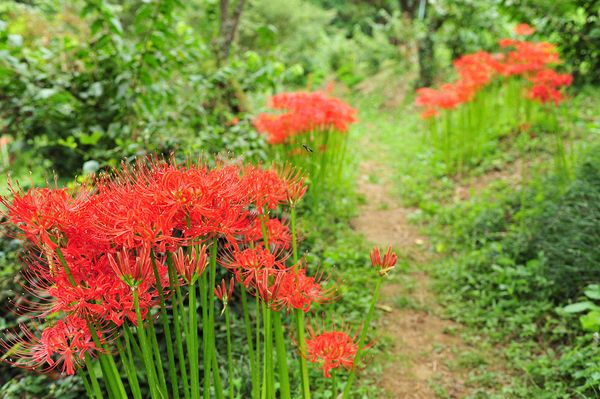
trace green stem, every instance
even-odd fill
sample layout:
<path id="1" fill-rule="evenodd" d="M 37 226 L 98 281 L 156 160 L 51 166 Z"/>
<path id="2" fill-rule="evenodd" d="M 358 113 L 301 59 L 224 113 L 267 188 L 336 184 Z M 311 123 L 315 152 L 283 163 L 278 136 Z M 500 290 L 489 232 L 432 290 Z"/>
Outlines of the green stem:
<path id="1" fill-rule="evenodd" d="M 263 347 L 264 351 L 263 355 L 264 359 L 263 364 L 264 368 L 262 398 L 270 399 L 274 397 L 273 392 L 274 382 L 273 374 L 272 357 L 273 352 L 272 345 L 272 331 L 271 312 L 264 302 L 262 306 L 264 329 L 264 343 Z"/>
<path id="2" fill-rule="evenodd" d="M 140 347 L 147 376 L 152 399 L 153 398 L 159 398 L 158 384 L 155 373 L 154 365 L 152 361 L 152 354 L 150 351 L 144 327 L 139 304 L 139 299 L 136 286 L 132 288 L 134 305 L 136 315 L 137 327 L 137 333 L 140 343 Z"/>
<path id="3" fill-rule="evenodd" d="M 168 390 L 165 376 L 163 368 L 163 364 L 160 349 L 159 347 L 154 324 L 154 320 L 151 316 L 148 329 L 149 339 L 151 344 L 156 366 L 157 374 L 161 396 L 167 399 L 168 395 Z"/>
<path id="4" fill-rule="evenodd" d="M 338 390 L 337 385 L 337 376 L 335 371 L 334 369 L 331 373 L 332 377 L 332 397 L 333 399 L 337 399 L 337 394 Z"/>
<path id="5" fill-rule="evenodd" d="M 178 283 L 176 283 L 177 279 L 173 263 L 172 254 L 169 252 L 167 256 L 167 262 L 170 285 L 170 289 L 173 294 L 171 303 L 173 316 L 173 324 L 178 357 L 179 369 L 182 381 L 184 394 L 185 399 L 189 399 L 190 397 L 187 372 L 186 363 L 183 350 L 183 345 L 181 335 L 181 326 L 182 318 L 179 317 L 185 313 L 180 313 L 181 299 L 181 291 Z M 185 326 L 185 320 L 183 320 L 184 324 Z"/>
<path id="6" fill-rule="evenodd" d="M 203 368 L 204 366 L 203 395 L 204 399 L 210 399 L 210 374 L 211 362 L 210 351 L 211 347 L 210 342 L 210 338 L 208 330 L 208 316 L 207 283 L 207 277 L 206 273 L 203 273 L 200 280 L 200 290 L 202 313 L 202 328 L 203 350 Z"/>
<path id="7" fill-rule="evenodd" d="M 93 364 L 92 364 L 90 356 L 86 353 L 84 358 L 88 374 L 90 378 L 92 387 L 96 398 L 99 399 L 104 398 L 97 379 L 95 373 Z M 91 390 L 90 391 L 89 383 L 87 383 L 87 378 L 85 377 L 85 373 L 81 372 L 81 370 L 78 370 L 86 387 L 86 392 L 87 390 L 89 395 Z"/>
<path id="8" fill-rule="evenodd" d="M 254 350 L 253 346 L 254 346 L 252 334 L 252 328 L 250 320 L 246 293 L 245 288 L 241 283 L 240 285 L 242 304 L 242 306 L 245 329 L 248 351 L 251 372 L 252 386 L 252 398 L 257 399 L 258 397 L 258 388 L 259 384 L 258 373 L 256 367 Z"/>
<path id="9" fill-rule="evenodd" d="M 256 333 L 255 358 L 256 364 L 257 380 L 260 385 L 261 377 L 261 371 L 262 367 L 260 350 L 261 346 L 261 341 L 260 334 L 261 330 L 260 319 L 260 311 L 261 307 L 258 295 L 256 293 L 255 298 L 255 317 L 256 327 L 255 331 Z M 257 398 L 259 393 L 259 386 L 257 386 Z M 262 370 L 263 376 L 264 374 L 264 370 Z M 264 383 L 264 377 L 263 379 L 263 385 Z"/>
<path id="10" fill-rule="evenodd" d="M 190 377 L 191 399 L 197 399 L 200 397 L 199 378 L 198 342 L 197 323 L 197 305 L 195 281 L 189 284 L 188 301 L 188 308 L 189 314 L 188 321 L 189 323 L 186 329 L 186 340 L 188 352 L 190 371 Z M 200 285 L 200 290 L 202 297 L 201 301 L 204 301 L 204 294 L 206 290 L 205 276 L 202 277 Z M 204 397 L 207 398 L 209 394 L 209 387 L 206 380 L 207 380 L 206 369 L 205 370 L 205 376 Z M 211 360 L 205 358 L 204 363 L 206 366 L 206 362 Z"/>
<path id="11" fill-rule="evenodd" d="M 224 311 L 225 315 L 226 329 L 227 350 L 228 370 L 229 398 L 234 399 L 235 396 L 234 391 L 234 384 L 233 361 L 231 341 L 230 320 L 229 309 L 227 306 Z"/>
<path id="12" fill-rule="evenodd" d="M 154 252 L 153 250 L 151 253 L 152 264 L 156 282 L 156 287 L 159 294 L 160 308 L 161 319 L 164 332 L 167 351 L 169 370 L 168 369 L 171 385 L 172 394 L 174 399 L 179 399 L 179 393 L 177 381 L 178 381 L 175 366 L 175 362 L 174 353 L 172 345 L 173 343 L 171 333 L 169 320 L 167 314 L 163 289 Z M 160 368 L 161 373 L 162 375 L 162 367 Z"/>
<path id="13" fill-rule="evenodd" d="M 212 357 L 214 352 L 216 352 L 215 343 L 215 332 L 214 328 L 215 324 L 214 317 L 215 301 L 214 288 L 216 284 L 216 262 L 218 247 L 217 239 L 214 238 L 210 250 L 209 273 L 209 285 L 207 291 L 209 300 L 208 309 L 208 324 L 209 350 L 209 362 Z M 218 366 L 212 372 L 217 398 L 221 398 L 223 396 Z M 209 363 L 209 376 L 211 371 Z M 216 363 L 216 354 L 215 355 L 215 365 Z"/>
<path id="14" fill-rule="evenodd" d="M 215 395 L 216 399 L 224 399 L 223 387 L 222 385 L 219 366 L 218 365 L 218 354 L 215 346 L 214 345 L 214 341 L 213 339 L 212 362 L 212 371 L 215 390 Z"/>
<path id="15" fill-rule="evenodd" d="M 289 373 L 287 361 L 287 353 L 285 345 L 284 334 L 282 325 L 281 312 L 274 312 L 273 317 L 276 347 L 278 365 L 280 388 L 280 399 L 291 399 L 291 395 L 289 379 Z"/>
<path id="16" fill-rule="evenodd" d="M 297 334 L 297 338 L 300 355 L 299 356 L 299 362 L 301 374 L 303 399 L 310 399 L 311 394 L 310 387 L 310 383 L 308 371 L 308 366 L 306 358 L 306 350 L 305 327 L 305 316 L 304 312 L 300 309 L 295 309 L 295 317 Z"/>
<path id="17" fill-rule="evenodd" d="M 130 371 L 130 377 L 129 375 L 130 385 L 134 398 L 137 399 L 142 399 L 141 391 L 138 380 L 137 376 L 137 372 L 132 351 L 130 342 L 131 340 L 131 333 L 128 327 L 126 327 L 124 335 L 125 340 L 124 357 L 122 356 L 124 363 L 128 363 Z"/>
<path id="18" fill-rule="evenodd" d="M 368 333 L 370 323 L 373 317 L 376 303 L 377 303 L 379 297 L 379 293 L 380 289 L 383 279 L 379 278 L 377 281 L 373 296 L 371 302 L 370 307 L 365 320 L 361 333 L 355 358 L 353 367 L 347 383 L 344 389 L 342 399 L 346 399 L 350 396 L 351 388 L 355 378 L 357 369 L 359 367 L 365 344 L 366 337 Z"/>
<path id="19" fill-rule="evenodd" d="M 294 311 L 295 315 L 295 321 L 297 334 L 297 338 L 300 355 L 298 358 L 302 385 L 302 399 L 310 399 L 310 385 L 307 362 L 305 356 L 306 352 L 305 329 L 304 313 L 301 309 L 297 309 Z M 291 224 L 292 246 L 292 255 L 295 269 L 297 272 L 299 259 L 298 253 L 297 242 L 296 217 L 296 211 L 295 206 L 291 206 L 290 213 L 291 211 Z"/>

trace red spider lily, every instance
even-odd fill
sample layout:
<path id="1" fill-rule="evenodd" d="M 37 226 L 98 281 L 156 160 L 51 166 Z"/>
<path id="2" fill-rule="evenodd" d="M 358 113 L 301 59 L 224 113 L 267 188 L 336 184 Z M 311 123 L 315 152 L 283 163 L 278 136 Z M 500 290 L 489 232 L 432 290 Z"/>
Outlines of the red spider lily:
<path id="1" fill-rule="evenodd" d="M 543 71 L 547 71 L 548 65 L 560 63 L 560 59 L 554 45 L 546 42 L 533 42 L 510 39 L 501 39 L 499 43 L 501 48 L 513 48 L 505 54 L 491 54 L 483 51 L 465 55 L 455 60 L 454 66 L 460 76 L 459 80 L 442 85 L 440 89 L 426 88 L 417 89 L 416 105 L 424 108 L 421 114 L 422 119 L 428 119 L 439 115 L 442 110 L 453 109 L 466 102 L 471 101 L 477 92 L 492 81 L 498 75 L 507 77 L 517 75 L 523 75 L 527 78 L 531 78 L 532 74 L 539 74 Z M 549 99 L 558 101 L 561 95 L 552 87 L 535 88 L 531 90 L 529 97 L 545 101 Z M 560 76 L 560 82 L 567 82 L 569 78 Z M 556 80 L 556 75 L 551 77 Z"/>
<path id="2" fill-rule="evenodd" d="M 44 318 L 51 314 L 64 313 L 94 320 L 109 320 L 117 326 L 121 326 L 126 318 L 135 323 L 136 318 L 131 287 L 115 274 L 110 265 L 107 256 L 102 256 L 97 259 L 91 260 L 80 257 L 78 258 L 66 253 L 65 260 L 69 265 L 75 284 L 68 277 L 64 269 L 58 268 L 53 269 L 48 265 L 60 263 L 56 256 L 50 258 L 34 256 L 27 260 L 23 275 L 28 283 L 22 287 L 38 301 L 25 300 L 18 310 L 24 310 L 27 317 L 35 317 Z M 138 293 L 141 312 L 144 319 L 149 308 L 155 305 L 155 298 L 157 294 L 154 288 L 154 277 L 138 284 L 136 288 Z M 166 268 L 158 264 L 160 274 L 163 279 L 167 278 Z"/>
<path id="3" fill-rule="evenodd" d="M 379 275 L 383 276 L 387 275 L 390 271 L 394 269 L 398 257 L 393 251 L 390 245 L 387 250 L 382 259 L 381 256 L 380 247 L 374 247 L 370 254 L 372 265 L 374 268 L 378 269 Z"/>
<path id="4" fill-rule="evenodd" d="M 556 64 L 560 62 L 559 56 L 555 46 L 547 42 L 537 42 L 521 41 L 509 39 L 503 39 L 499 41 L 501 47 L 513 47 L 515 50 L 508 52 L 503 58 L 499 72 L 505 76 L 520 75 L 536 72 L 552 64 Z"/>
<path id="5" fill-rule="evenodd" d="M 325 378 L 331 378 L 331 370 L 343 367 L 348 370 L 354 368 L 354 362 L 358 349 L 357 336 L 350 336 L 346 331 L 325 331 L 318 334 L 314 332 L 312 328 L 308 328 L 308 336 L 306 340 L 306 352 L 305 356 L 309 362 L 319 363 L 323 369 Z"/>
<path id="6" fill-rule="evenodd" d="M 188 254 L 185 254 L 183 248 L 180 247 L 173 255 L 173 262 L 175 269 L 179 275 L 183 277 L 188 284 L 193 284 L 203 273 L 207 266 L 208 262 L 207 248 L 205 244 L 196 249 L 195 245 Z"/>
<path id="7" fill-rule="evenodd" d="M 223 313 L 228 306 L 229 301 L 232 297 L 235 286 L 235 281 L 234 277 L 231 277 L 228 287 L 224 279 L 222 279 L 221 283 L 214 288 L 214 293 L 217 298 L 223 302 Z"/>
<path id="8" fill-rule="evenodd" d="M 286 269 L 285 264 L 285 257 L 273 253 L 261 246 L 254 247 L 234 252 L 225 257 L 222 261 L 226 267 L 234 273 L 236 280 L 244 285 L 247 289 L 251 288 L 267 302 L 271 301 L 278 280 Z"/>
<path id="9" fill-rule="evenodd" d="M 284 183 L 286 187 L 286 195 L 288 203 L 293 206 L 301 200 L 307 190 L 306 179 L 303 173 L 298 169 L 289 164 L 285 164 L 277 170 L 277 174 Z"/>
<path id="10" fill-rule="evenodd" d="M 302 309 L 305 313 L 309 311 L 313 303 L 324 303 L 333 297 L 333 291 L 324 289 L 321 280 L 321 276 L 310 277 L 306 275 L 306 268 L 300 268 L 296 271 L 292 268 L 282 274 L 277 287 L 272 306 L 275 310 L 280 310 L 284 308 L 289 311 L 292 309 Z"/>
<path id="11" fill-rule="evenodd" d="M 266 235 L 266 241 L 271 245 L 285 249 L 290 248 L 291 237 L 289 228 L 278 219 L 272 218 L 264 222 Z M 261 218 L 255 218 L 254 222 L 249 227 L 245 235 L 245 239 L 249 242 L 263 242 L 263 222 L 261 222 Z"/>
<path id="12" fill-rule="evenodd" d="M 557 106 L 563 99 L 563 94 L 558 90 L 552 87 L 544 85 L 536 85 L 531 88 L 528 95 L 530 99 L 537 100 L 542 103 L 552 102 Z"/>
<path id="13" fill-rule="evenodd" d="M 518 35 L 527 36 L 532 35 L 535 31 L 535 29 L 529 25 L 525 23 L 520 23 L 522 24 L 518 24 L 514 29 L 514 32 Z"/>
<path id="14" fill-rule="evenodd" d="M 275 209 L 280 205 L 286 203 L 287 197 L 287 185 L 279 176 L 275 170 L 265 170 L 261 168 L 253 166 L 249 166 L 244 169 L 243 179 L 243 183 L 247 191 L 246 194 L 250 201 L 255 205 L 257 210 L 261 213 L 267 210 Z"/>
<path id="15" fill-rule="evenodd" d="M 437 115 L 441 109 L 445 109 L 446 110 L 455 108 L 462 103 L 470 100 L 474 91 L 474 86 L 470 86 L 463 81 L 458 81 L 452 84 L 445 84 L 438 90 L 430 88 L 421 88 L 417 90 L 417 97 L 414 104 L 427 108 L 421 115 L 425 119 Z"/>
<path id="16" fill-rule="evenodd" d="M 254 120 L 254 124 L 258 131 L 268 135 L 268 139 L 271 144 L 279 144 L 284 142 L 291 136 L 318 130 L 334 130 L 342 133 L 347 132 L 349 125 L 356 122 L 356 110 L 338 99 L 330 96 L 325 92 L 321 91 L 311 92 L 301 92 L 281 93 L 273 96 L 270 101 L 272 108 L 276 110 L 285 110 L 285 113 L 277 115 L 261 114 Z"/>
<path id="17" fill-rule="evenodd" d="M 153 271 L 152 260 L 150 255 L 150 251 L 147 247 L 142 249 L 138 254 L 132 256 L 132 254 L 127 251 L 123 250 L 116 253 L 116 260 L 112 254 L 108 254 L 108 261 L 115 274 L 126 283 L 129 287 L 136 287 L 143 282 L 147 282 L 154 278 Z"/>
<path id="18" fill-rule="evenodd" d="M 86 355 L 91 355 L 98 351 L 95 345 L 86 321 L 75 316 L 68 316 L 64 319 L 58 320 L 54 325 L 43 330 L 40 337 L 36 336 L 32 331 L 23 325 L 21 327 L 22 337 L 2 341 L 0 345 L 7 351 L 7 362 L 18 367 L 33 369 L 46 372 L 60 366 L 63 373 L 73 376 L 76 366 L 82 363 Z"/>
<path id="19" fill-rule="evenodd" d="M 12 196 L 12 201 L 5 197 L 0 197 L 0 203 L 6 207 L 9 220 L 17 226 L 24 234 L 27 239 L 36 244 L 46 246 L 52 249 L 56 248 L 57 244 L 62 238 L 62 233 L 69 228 L 70 224 L 86 223 L 86 218 L 77 216 L 85 207 L 85 202 L 89 194 L 83 189 L 71 192 L 67 189 L 49 188 L 34 188 L 24 193 L 13 188 L 9 181 L 9 186 Z"/>
<path id="20" fill-rule="evenodd" d="M 551 101 L 556 105 L 563 100 L 563 94 L 557 89 L 562 86 L 569 86 L 572 82 L 572 75 L 568 74 L 561 74 L 549 69 L 545 69 L 540 71 L 529 80 L 535 84 L 529 91 L 529 98 L 540 101 L 542 103 L 547 103 Z"/>
<path id="21" fill-rule="evenodd" d="M 560 74 L 550 69 L 545 69 L 540 71 L 534 76 L 529 79 L 536 85 L 543 85 L 553 87 L 566 86 L 570 86 L 572 82 L 573 78 L 571 74 Z"/>
<path id="22" fill-rule="evenodd" d="M 456 60 L 452 63 L 466 85 L 472 86 L 475 90 L 487 84 L 496 74 L 501 67 L 501 63 L 497 56 L 496 56 L 484 51 L 464 55 Z"/>

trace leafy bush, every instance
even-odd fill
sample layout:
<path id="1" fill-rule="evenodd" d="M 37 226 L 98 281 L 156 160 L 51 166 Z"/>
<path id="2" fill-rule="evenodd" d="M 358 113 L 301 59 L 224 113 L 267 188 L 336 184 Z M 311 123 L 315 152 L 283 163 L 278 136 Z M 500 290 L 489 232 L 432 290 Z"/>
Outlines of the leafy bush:
<path id="1" fill-rule="evenodd" d="M 576 297 L 587 284 L 600 281 L 600 217 L 600 157 L 597 146 L 582 164 L 577 178 L 563 195 L 556 201 L 548 201 L 537 220 L 537 224 L 528 253 L 542 252 L 545 256 L 544 274 L 553 284 L 553 298 L 557 301 Z"/>
<path id="2" fill-rule="evenodd" d="M 106 1 L 82 1 L 47 11 L 45 7 L 27 6 L 9 2 L 0 6 L 0 128 L 14 137 L 13 150 L 23 158 L 32 160 L 29 166 L 38 164 L 65 177 L 116 164 L 124 157 L 133 157 L 153 152 L 166 154 L 174 150 L 222 152 L 258 159 L 263 158 L 263 142 L 249 123 L 233 124 L 230 120 L 251 112 L 251 98 L 273 89 L 295 74 L 281 63 L 252 52 L 231 55 L 228 62 L 217 65 L 210 47 L 200 33 L 191 27 L 184 4 L 174 0 L 162 2 L 127 3 L 118 7 Z"/>

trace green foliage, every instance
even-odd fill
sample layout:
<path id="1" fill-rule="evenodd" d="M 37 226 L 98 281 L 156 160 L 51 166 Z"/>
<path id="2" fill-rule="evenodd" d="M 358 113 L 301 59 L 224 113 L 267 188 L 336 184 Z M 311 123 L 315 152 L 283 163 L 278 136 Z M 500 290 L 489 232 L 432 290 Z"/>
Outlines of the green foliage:
<path id="1" fill-rule="evenodd" d="M 156 152 L 164 154 L 177 150 L 190 153 L 195 151 L 226 152 L 255 159 L 264 159 L 264 143 L 247 121 L 239 125 L 229 124 L 233 117 L 251 112 L 250 97 L 273 89 L 293 75 L 282 63 L 248 52 L 232 56 L 228 63 L 216 66 L 210 47 L 191 25 L 186 4 L 173 0 L 158 2 L 128 2 L 118 6 L 107 1 L 90 1 L 73 2 L 72 7 L 59 7 L 51 10 L 6 3 L 0 9 L 0 129 L 7 130 L 15 139 L 12 148 L 28 158 L 65 177 L 113 165 L 122 159 Z"/>
<path id="2" fill-rule="evenodd" d="M 561 300 L 577 296 L 586 284 L 600 281 L 600 271 L 597 266 L 600 262 L 600 158 L 597 148 L 592 150 L 581 166 L 577 178 L 557 201 L 550 201 L 546 203 L 536 222 L 532 241 L 526 253 L 543 252 L 547 260 L 544 269 L 544 275 L 554 283 L 553 296 L 554 300 Z"/>
<path id="3" fill-rule="evenodd" d="M 300 64 L 307 73 L 319 74 L 326 69 L 326 60 L 321 52 L 316 50 L 322 48 L 327 43 L 327 28 L 334 14 L 302 0 L 256 0 L 251 3 L 243 20 L 240 25 L 240 44 L 243 48 L 259 50 L 265 53 L 275 53 L 279 59 L 283 59 L 288 64 Z"/>
<path id="4" fill-rule="evenodd" d="M 258 50 L 261 54 L 274 56 L 287 64 L 300 66 L 304 73 L 304 80 L 298 80 L 297 83 L 314 85 L 333 74 L 335 78 L 352 87 L 384 68 L 395 68 L 394 73 L 400 73 L 406 69 L 408 50 L 401 47 L 400 43 L 406 43 L 412 36 L 411 28 L 397 12 L 375 9 L 368 13 L 370 17 L 361 21 L 360 26 L 342 24 L 343 29 L 335 22 L 341 13 L 348 11 L 340 3 L 333 10 L 329 7 L 322 8 L 310 2 L 299 0 L 288 1 L 278 0 L 274 1 L 258 0 L 251 3 L 246 16 L 242 21 L 240 29 L 240 46 L 245 49 Z"/>
<path id="5" fill-rule="evenodd" d="M 600 300 L 600 285 L 596 284 L 591 284 L 585 289 L 584 294 L 588 300 L 581 302 L 574 303 L 563 308 L 563 311 L 567 313 L 576 313 L 587 312 L 579 318 L 582 329 L 589 332 L 600 332 L 600 306 L 596 305 L 592 300 Z"/>
<path id="6" fill-rule="evenodd" d="M 31 374 L 19 379 L 14 379 L 0 388 L 0 396 L 5 399 L 53 399 L 57 398 L 72 399 L 81 398 L 83 388 L 81 382 L 78 377 L 68 377 L 55 380 L 48 375 L 42 374 Z"/>
<path id="7" fill-rule="evenodd" d="M 574 72 L 576 83 L 580 84 L 600 82 L 600 49 L 598 45 L 600 41 L 600 0 L 563 0 L 559 1 L 547 0 L 526 0 L 522 1 L 502 0 L 501 4 L 504 13 L 510 16 L 517 22 L 526 22 L 535 26 L 538 31 L 552 42 L 557 44 L 568 68 Z"/>
<path id="8" fill-rule="evenodd" d="M 509 186 L 496 186 L 481 198 L 473 199 L 464 204 L 448 207 L 437 215 L 437 222 L 449 226 L 444 246 L 457 254 L 437 271 L 438 280 L 444 287 L 444 295 L 450 305 L 448 310 L 452 317 L 484 331 L 491 338 L 500 342 L 511 342 L 513 347 L 508 353 L 509 362 L 526 371 L 529 380 L 518 381 L 509 388 L 505 387 L 503 392 L 519 397 L 530 397 L 536 392 L 554 392 L 556 397 L 570 397 L 577 394 L 589 397 L 599 388 L 598 367 L 593 359 L 598 359 L 598 350 L 590 342 L 590 337 L 575 338 L 578 333 L 577 322 L 569 313 L 589 311 L 579 320 L 588 331 L 595 331 L 598 327 L 597 307 L 591 302 L 579 302 L 556 312 L 556 304 L 565 304 L 566 299 L 578 296 L 583 285 L 592 281 L 597 282 L 598 244 L 597 197 L 598 162 L 597 151 L 592 150 L 581 162 L 576 180 L 563 192 L 552 178 L 543 179 L 522 194 Z M 592 285 L 585 292 L 588 297 L 598 296 Z M 540 341 L 544 351 L 554 351 L 555 355 L 540 355 Z"/>

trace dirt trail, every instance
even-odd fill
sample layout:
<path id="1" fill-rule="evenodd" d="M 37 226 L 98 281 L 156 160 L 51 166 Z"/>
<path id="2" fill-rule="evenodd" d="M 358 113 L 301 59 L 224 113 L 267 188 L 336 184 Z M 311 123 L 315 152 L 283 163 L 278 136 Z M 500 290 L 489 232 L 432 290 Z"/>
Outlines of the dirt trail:
<path id="1" fill-rule="evenodd" d="M 464 371 L 451 370 L 451 366 L 457 355 L 469 350 L 457 335 L 458 327 L 455 323 L 438 317 L 438 307 L 430 289 L 430 277 L 420 268 L 431 257 L 427 238 L 421 235 L 416 227 L 407 221 L 407 217 L 413 210 L 399 205 L 397 200 L 386 189 L 394 184 L 390 179 L 390 171 L 383 165 L 370 160 L 362 163 L 358 190 L 366 199 L 366 204 L 361 207 L 359 216 L 353 221 L 353 227 L 374 244 L 385 246 L 391 244 L 398 250 L 400 258 L 408 261 L 411 270 L 407 273 L 396 273 L 397 277 L 382 288 L 380 308 L 385 312 L 381 318 L 380 326 L 381 336 L 390 338 L 393 344 L 385 356 L 381 386 L 386 392 L 385 398 L 402 399 L 418 399 L 443 397 L 458 398 L 467 396 Z"/>

